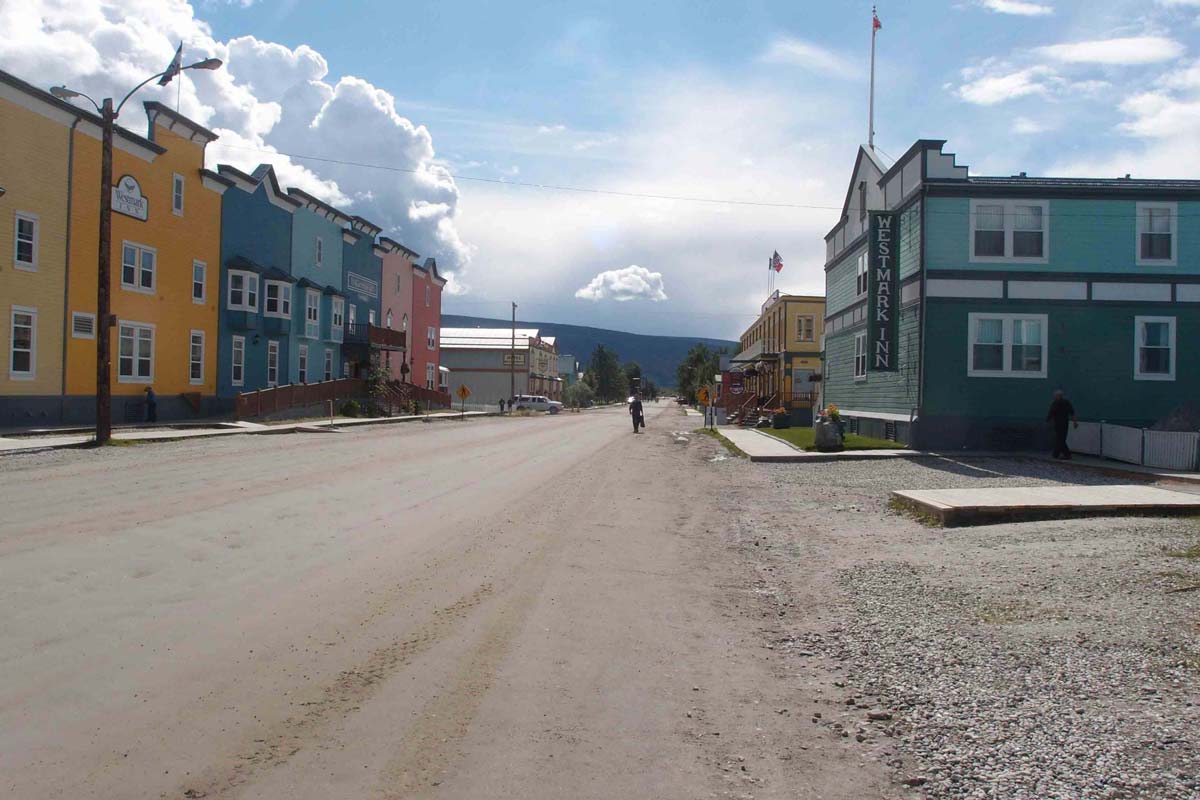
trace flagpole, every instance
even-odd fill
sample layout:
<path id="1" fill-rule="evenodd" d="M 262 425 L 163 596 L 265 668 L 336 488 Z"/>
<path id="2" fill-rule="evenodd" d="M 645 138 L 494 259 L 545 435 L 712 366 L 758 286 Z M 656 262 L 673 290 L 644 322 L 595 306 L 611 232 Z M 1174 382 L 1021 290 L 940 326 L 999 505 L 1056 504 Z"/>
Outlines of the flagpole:
<path id="1" fill-rule="evenodd" d="M 873 5 L 873 10 L 871 42 L 870 73 L 869 125 L 868 146 L 873 152 L 874 128 L 874 106 L 875 84 L 875 51 L 877 27 L 875 23 L 876 17 L 876 9 Z"/>

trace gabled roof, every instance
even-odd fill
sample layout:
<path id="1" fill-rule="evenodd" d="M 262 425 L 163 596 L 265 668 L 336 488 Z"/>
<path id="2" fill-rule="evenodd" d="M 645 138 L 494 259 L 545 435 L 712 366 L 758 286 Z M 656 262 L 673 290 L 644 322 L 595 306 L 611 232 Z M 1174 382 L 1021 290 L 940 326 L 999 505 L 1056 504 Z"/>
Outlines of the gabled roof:
<path id="1" fill-rule="evenodd" d="M 289 195 L 301 201 L 304 205 L 340 225 L 349 225 L 352 218 L 338 209 L 303 191 L 290 186 L 287 191 Z"/>
<path id="2" fill-rule="evenodd" d="M 379 243 L 393 252 L 401 252 L 414 261 L 420 257 L 418 253 L 408 248 L 399 242 L 387 237 L 379 237 Z"/>
<path id="3" fill-rule="evenodd" d="M 248 193 L 253 193 L 260 184 L 264 188 L 268 201 L 292 214 L 303 205 L 301 201 L 283 193 L 275 174 L 273 168 L 270 164 L 260 164 L 255 170 L 253 174 L 247 174 L 228 164 L 219 164 L 218 169 L 219 174 L 234 186 Z"/>
<path id="4" fill-rule="evenodd" d="M 193 141 L 199 141 L 202 146 L 218 139 L 218 135 L 157 101 L 145 101 L 143 105 L 149 122 L 149 137 L 152 141 L 154 137 L 155 124 L 161 125 L 167 129 Z"/>
<path id="5" fill-rule="evenodd" d="M 377 236 L 382 232 L 382 228 L 360 216 L 353 216 L 351 224 L 354 230 L 361 232 L 373 238 Z"/>
<path id="6" fill-rule="evenodd" d="M 839 219 L 839 225 L 842 220 L 848 219 L 850 206 L 857 183 L 857 179 L 859 175 L 859 167 L 865 158 L 877 174 L 872 179 L 877 182 L 887 170 L 872 149 L 860 144 L 851 176 Z"/>
<path id="7" fill-rule="evenodd" d="M 427 257 L 423 264 L 419 265 L 414 262 L 414 269 L 427 274 L 431 276 L 434 281 L 440 286 L 444 286 L 447 281 L 438 274 L 436 262 L 435 258 L 431 257 Z"/>

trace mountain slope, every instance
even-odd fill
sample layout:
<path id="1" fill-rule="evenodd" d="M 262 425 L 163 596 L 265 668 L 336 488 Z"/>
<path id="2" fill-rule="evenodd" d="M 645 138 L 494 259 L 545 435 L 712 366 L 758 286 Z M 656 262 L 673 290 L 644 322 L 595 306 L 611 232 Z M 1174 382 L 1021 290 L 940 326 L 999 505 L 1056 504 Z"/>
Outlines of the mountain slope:
<path id="1" fill-rule="evenodd" d="M 585 368 L 593 350 L 601 343 L 617 353 L 621 362 L 635 361 L 642 367 L 643 373 L 660 386 L 672 386 L 676 383 L 675 370 L 693 344 L 703 343 L 712 348 L 724 348 L 731 354 L 738 351 L 738 342 L 709 338 L 661 336 L 629 333 L 620 331 L 550 322 L 518 321 L 517 327 L 538 328 L 541 336 L 555 336 L 560 353 L 574 355 L 579 362 L 581 371 Z M 464 327 L 509 328 L 512 321 L 450 314 L 442 314 L 442 327 Z"/>

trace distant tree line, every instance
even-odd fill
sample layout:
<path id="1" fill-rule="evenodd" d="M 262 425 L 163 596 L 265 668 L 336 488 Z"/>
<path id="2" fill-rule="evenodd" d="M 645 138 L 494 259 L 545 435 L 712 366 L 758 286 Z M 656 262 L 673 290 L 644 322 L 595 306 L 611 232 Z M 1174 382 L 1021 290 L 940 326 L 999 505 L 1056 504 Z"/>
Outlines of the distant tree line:
<path id="1" fill-rule="evenodd" d="M 678 367 L 676 372 L 678 393 L 690 402 L 695 402 L 698 389 L 702 386 L 711 383 L 720 370 L 720 358 L 726 351 L 722 349 L 713 350 L 701 342 L 691 347 L 684 360 Z"/>
<path id="2" fill-rule="evenodd" d="M 570 406 L 585 406 L 590 402 L 604 402 L 623 401 L 631 394 L 635 379 L 640 379 L 640 393 L 643 399 L 657 399 L 659 389 L 650 379 L 644 376 L 640 365 L 635 360 L 622 364 L 617 353 L 604 345 L 598 345 L 593 352 L 581 380 L 564 390 L 564 402 Z"/>

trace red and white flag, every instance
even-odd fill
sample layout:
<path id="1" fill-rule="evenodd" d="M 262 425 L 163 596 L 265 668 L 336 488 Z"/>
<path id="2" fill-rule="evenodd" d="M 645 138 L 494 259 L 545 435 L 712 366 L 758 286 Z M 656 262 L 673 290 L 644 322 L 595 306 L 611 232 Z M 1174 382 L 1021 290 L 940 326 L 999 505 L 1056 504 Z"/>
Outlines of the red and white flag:
<path id="1" fill-rule="evenodd" d="M 769 268 L 780 273 L 783 267 L 783 262 L 781 257 L 777 251 L 775 251 L 770 262 Z"/>
<path id="2" fill-rule="evenodd" d="M 873 21 L 872 25 L 873 31 L 881 30 L 882 25 L 874 9 L 873 10 Z"/>

